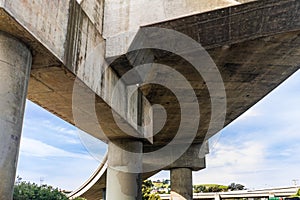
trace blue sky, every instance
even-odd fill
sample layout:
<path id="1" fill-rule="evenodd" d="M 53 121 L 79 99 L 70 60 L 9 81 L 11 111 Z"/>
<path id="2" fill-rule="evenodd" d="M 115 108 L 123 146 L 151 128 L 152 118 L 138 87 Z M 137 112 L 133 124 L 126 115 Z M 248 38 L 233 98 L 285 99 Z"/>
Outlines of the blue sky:
<path id="1" fill-rule="evenodd" d="M 300 179 L 300 144 L 300 70 L 257 104 L 211 139 L 210 144 L 210 153 L 207 157 L 207 168 L 193 174 L 194 184 L 201 183 L 215 183 L 228 185 L 232 182 L 240 183 L 251 189 L 282 186 L 291 186 L 293 179 Z M 93 172 L 97 167 L 106 150 L 106 145 L 79 131 L 70 125 L 32 103 L 27 101 L 17 174 L 25 180 L 33 182 L 40 183 L 40 177 L 47 184 L 64 189 L 72 190 L 80 186 Z M 162 172 L 152 178 L 154 179 L 169 178 L 169 172 Z M 100 156 L 87 151 L 85 146 L 96 146 L 95 152 L 100 152 Z"/>
<path id="2" fill-rule="evenodd" d="M 27 101 L 21 143 L 19 160 L 17 174 L 24 179 L 23 180 L 38 183 L 40 183 L 41 178 L 44 183 L 64 189 L 71 190 L 75 189 L 87 179 L 97 167 L 101 158 L 95 156 L 93 153 L 86 150 L 86 145 L 88 146 L 96 140 L 87 134 L 80 132 L 76 128 L 36 105 L 29 101 Z M 98 145 L 95 151 L 99 151 L 101 155 L 104 155 L 106 150 L 106 145 L 99 141 L 96 141 Z M 80 139 L 84 137 L 84 142 Z"/>
<path id="3" fill-rule="evenodd" d="M 300 179 L 300 155 L 299 157 L 300 148 L 300 71 L 299 71 L 253 107 L 218 134 L 214 136 L 210 142 L 210 148 L 211 152 L 207 158 L 207 168 L 194 174 L 194 181 L 200 183 L 211 182 L 227 184 L 230 182 L 238 182 L 243 184 L 249 188 L 258 188 L 284 186 L 292 186 L 292 179 Z"/>

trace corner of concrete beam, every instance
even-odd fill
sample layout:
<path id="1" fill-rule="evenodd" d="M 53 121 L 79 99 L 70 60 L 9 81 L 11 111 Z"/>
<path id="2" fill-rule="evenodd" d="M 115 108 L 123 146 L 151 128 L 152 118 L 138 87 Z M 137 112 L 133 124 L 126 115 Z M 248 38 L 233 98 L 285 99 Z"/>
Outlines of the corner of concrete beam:
<path id="1" fill-rule="evenodd" d="M 198 171 L 203 169 L 206 168 L 206 164 L 205 155 L 203 155 L 201 154 L 202 144 L 197 144 L 192 144 L 186 152 L 178 159 L 173 163 L 165 168 L 166 169 L 186 168 L 188 168 L 194 171 Z M 206 143 L 205 143 L 202 145 L 206 145 Z"/>

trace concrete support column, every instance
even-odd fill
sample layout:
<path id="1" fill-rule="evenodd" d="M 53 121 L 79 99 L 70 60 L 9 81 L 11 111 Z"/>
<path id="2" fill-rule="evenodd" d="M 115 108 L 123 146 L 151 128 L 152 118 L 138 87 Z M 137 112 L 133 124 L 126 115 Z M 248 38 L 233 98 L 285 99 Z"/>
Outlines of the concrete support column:
<path id="1" fill-rule="evenodd" d="M 25 45 L 13 37 L 0 31 L 0 199 L 12 199 L 13 189 L 15 179 L 20 142 L 22 127 L 25 103 L 26 99 L 28 82 L 31 65 L 31 54 Z"/>
<path id="2" fill-rule="evenodd" d="M 142 142 L 138 141 L 122 140 L 117 141 L 109 142 L 108 149 L 108 159 L 106 199 L 111 200 L 115 199 L 130 200 L 142 200 L 141 188 L 142 182 L 142 177 L 140 173 L 142 165 Z"/>
<path id="3" fill-rule="evenodd" d="M 193 194 L 192 175 L 192 170 L 188 168 L 173 168 L 175 169 L 171 169 L 171 199 L 174 200 L 192 200 L 193 198 Z"/>
<path id="4" fill-rule="evenodd" d="M 217 192 L 214 196 L 214 200 L 221 200 L 221 198 L 219 194 Z"/>

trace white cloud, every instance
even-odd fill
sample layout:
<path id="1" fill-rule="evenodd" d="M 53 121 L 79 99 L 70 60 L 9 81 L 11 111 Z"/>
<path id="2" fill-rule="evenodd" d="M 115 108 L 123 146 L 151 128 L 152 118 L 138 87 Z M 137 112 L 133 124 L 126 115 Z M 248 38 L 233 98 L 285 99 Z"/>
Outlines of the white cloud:
<path id="1" fill-rule="evenodd" d="M 81 140 L 78 140 L 78 131 L 75 127 L 69 128 L 70 125 L 68 126 L 63 127 L 52 121 L 39 118 L 32 118 L 28 119 L 25 119 L 24 122 L 23 132 L 27 131 L 28 132 L 34 133 L 43 134 L 45 138 L 47 138 L 46 134 L 48 135 L 52 135 L 53 139 L 55 137 L 57 140 L 64 141 L 64 143 L 69 144 L 79 144 Z M 34 139 L 37 136 L 33 136 Z"/>
<path id="2" fill-rule="evenodd" d="M 56 187 L 69 190 L 73 190 L 79 187 L 83 183 L 87 180 L 97 167 L 100 162 L 91 157 L 88 153 L 84 154 L 74 153 L 46 144 L 37 140 L 23 137 L 21 141 L 20 155 L 19 162 L 18 170 L 17 174 L 19 175 L 26 181 L 34 182 L 38 184 L 40 183 L 40 178 L 44 178 L 44 183 Z"/>
<path id="3" fill-rule="evenodd" d="M 92 159 L 90 156 L 76 153 L 72 153 L 55 147 L 44 143 L 34 139 L 31 139 L 23 137 L 21 140 L 21 146 L 20 150 L 22 154 L 27 156 L 42 157 L 62 157 L 77 158 Z"/>
<path id="4" fill-rule="evenodd" d="M 62 133 L 60 134 L 65 134 L 73 136 L 76 136 L 77 134 L 77 130 L 75 129 L 71 129 L 64 127 L 59 126 L 48 120 L 43 120 L 45 121 L 40 122 L 44 127 L 49 129 L 59 134 Z"/>
<path id="5" fill-rule="evenodd" d="M 275 109 L 271 107 L 267 108 L 262 105 L 253 109 L 255 114 L 257 109 L 260 114 L 253 118 L 250 116 L 241 120 L 239 119 L 234 123 L 230 125 L 219 134 L 222 134 L 214 137 L 211 146 L 211 151 L 207 158 L 207 168 L 199 172 L 194 173 L 194 183 L 216 183 L 228 185 L 232 182 L 237 182 L 245 185 L 250 188 L 260 188 L 282 186 L 292 186 L 292 179 L 300 179 L 300 174 L 299 170 L 300 164 L 300 157 L 298 154 L 300 151 L 299 141 L 300 143 L 300 136 L 299 132 L 300 128 L 299 120 L 300 110 L 295 110 L 292 106 L 288 109 L 282 106 Z"/>
<path id="6" fill-rule="evenodd" d="M 21 176 L 24 180 L 39 183 L 41 177 L 44 178 L 44 183 L 64 189 L 72 190 L 77 188 L 90 177 L 90 176 L 99 165 L 99 161 L 94 159 L 88 152 L 86 152 L 78 136 L 77 129 L 71 125 L 39 107 L 27 100 L 23 130 L 23 134 L 21 140 L 20 154 L 17 174 Z"/>
<path id="7" fill-rule="evenodd" d="M 99 164 L 97 161 L 93 160 L 79 159 L 81 158 L 61 160 L 63 159 L 51 159 L 46 162 L 44 158 L 38 157 L 32 157 L 28 158 L 23 156 L 20 160 L 21 167 L 19 166 L 17 174 L 22 177 L 24 181 L 28 181 L 33 182 L 39 184 L 41 178 L 44 180 L 42 184 L 46 184 L 63 189 L 69 190 L 73 190 L 77 188 L 83 184 L 95 171 Z M 36 165 L 32 165 L 33 162 Z"/>
<path id="8" fill-rule="evenodd" d="M 242 169 L 247 171 L 255 169 L 264 158 L 264 146 L 258 143 L 249 142 L 245 142 L 238 145 L 231 145 L 217 144 L 215 147 L 214 152 L 208 155 L 208 158 L 209 162 L 207 163 L 207 167 L 211 168 L 220 167 L 229 167 L 232 169 Z"/>
<path id="9" fill-rule="evenodd" d="M 243 121 L 250 120 L 252 118 L 254 118 L 262 115 L 262 113 L 258 110 L 251 108 L 248 110 L 240 116 L 237 120 L 240 121 L 245 120 Z"/>

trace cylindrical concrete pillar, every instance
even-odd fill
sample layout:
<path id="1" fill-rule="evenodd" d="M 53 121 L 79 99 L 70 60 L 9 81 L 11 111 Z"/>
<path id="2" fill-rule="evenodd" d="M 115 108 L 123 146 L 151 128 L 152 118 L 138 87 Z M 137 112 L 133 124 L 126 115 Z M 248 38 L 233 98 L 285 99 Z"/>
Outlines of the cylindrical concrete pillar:
<path id="1" fill-rule="evenodd" d="M 142 162 L 142 142 L 138 141 L 122 140 L 117 141 L 113 141 L 108 144 L 108 159 L 107 180 L 106 185 L 107 183 L 106 194 L 106 199 L 111 200 L 119 199 L 126 200 L 141 200 L 142 198 L 141 188 L 142 182 L 141 172 Z"/>
<path id="2" fill-rule="evenodd" d="M 192 200 L 193 198 L 193 194 L 192 175 L 192 170 L 188 168 L 173 168 L 175 169 L 171 169 L 171 199 L 174 200 Z"/>
<path id="3" fill-rule="evenodd" d="M 0 199 L 12 199 L 13 189 L 15 179 L 17 164 L 19 149 L 23 118 L 27 92 L 28 81 L 30 73 L 31 63 L 31 54 L 27 47 L 18 40 L 11 36 L 0 31 L 0 181 Z"/>

